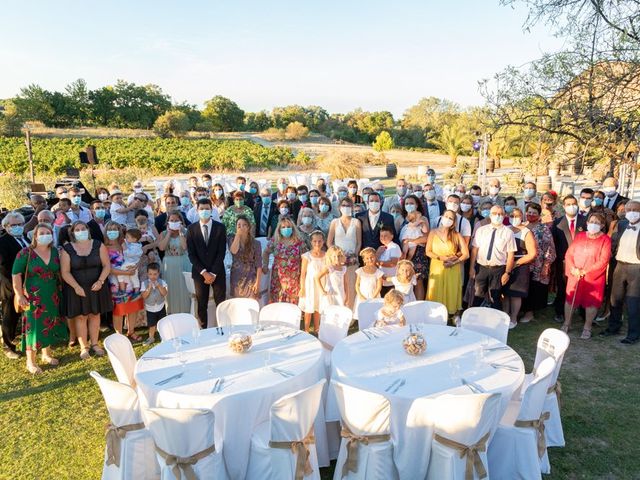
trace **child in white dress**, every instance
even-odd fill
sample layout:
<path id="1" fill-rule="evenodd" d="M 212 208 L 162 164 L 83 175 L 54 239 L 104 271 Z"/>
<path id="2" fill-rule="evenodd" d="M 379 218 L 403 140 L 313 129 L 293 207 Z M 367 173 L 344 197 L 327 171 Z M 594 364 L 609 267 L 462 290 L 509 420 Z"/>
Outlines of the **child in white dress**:
<path id="1" fill-rule="evenodd" d="M 143 248 L 140 242 L 141 236 L 141 232 L 137 228 L 127 229 L 125 236 L 125 241 L 123 247 L 124 262 L 121 269 L 125 271 L 128 267 L 138 267 L 138 265 L 143 254 Z M 140 280 L 137 268 L 133 275 L 118 275 L 116 276 L 119 286 L 119 291 L 125 292 L 129 283 L 135 292 L 140 292 Z"/>
<path id="2" fill-rule="evenodd" d="M 401 229 L 399 238 L 402 246 L 403 257 L 408 260 L 411 260 L 415 254 L 417 247 L 417 243 L 409 241 L 423 237 L 423 236 L 429 233 L 429 227 L 422 214 L 418 211 L 407 213 L 406 219 L 408 223 Z M 404 242 L 404 240 L 409 240 L 408 242 Z"/>
<path id="3" fill-rule="evenodd" d="M 400 291 L 404 296 L 404 303 L 416 301 L 414 290 L 415 285 L 417 284 L 417 280 L 413 264 L 410 260 L 400 260 L 397 265 L 397 272 L 395 276 L 386 279 L 391 282 L 396 290 Z"/>
<path id="4" fill-rule="evenodd" d="M 304 313 L 304 319 L 305 331 L 309 333 L 312 317 L 314 324 L 314 332 L 318 332 L 320 325 L 320 292 L 316 285 L 316 277 L 322 270 L 324 265 L 325 253 L 324 251 L 325 239 L 323 232 L 316 230 L 310 234 L 311 251 L 307 252 L 302 255 L 302 261 L 300 281 L 299 302 L 299 306 Z"/>
<path id="5" fill-rule="evenodd" d="M 316 278 L 316 284 L 321 293 L 320 306 L 321 310 L 332 305 L 345 306 L 348 300 L 346 293 L 346 273 L 347 269 L 345 265 L 346 260 L 346 256 L 344 252 L 340 247 L 333 246 L 328 248 L 325 257 L 325 266 Z"/>
<path id="6" fill-rule="evenodd" d="M 382 287 L 384 273 L 377 266 L 376 250 L 370 246 L 361 251 L 360 255 L 363 261 L 364 266 L 356 270 L 356 282 L 355 286 L 356 292 L 356 298 L 354 306 L 354 318 L 358 320 L 358 307 L 361 302 L 375 298 L 380 298 L 380 294 Z"/>
<path id="7" fill-rule="evenodd" d="M 381 309 L 377 312 L 376 317 L 375 327 L 384 327 L 392 325 L 405 326 L 406 321 L 402 311 L 402 306 L 404 302 L 404 295 L 397 290 L 393 289 L 384 296 L 384 303 Z"/>

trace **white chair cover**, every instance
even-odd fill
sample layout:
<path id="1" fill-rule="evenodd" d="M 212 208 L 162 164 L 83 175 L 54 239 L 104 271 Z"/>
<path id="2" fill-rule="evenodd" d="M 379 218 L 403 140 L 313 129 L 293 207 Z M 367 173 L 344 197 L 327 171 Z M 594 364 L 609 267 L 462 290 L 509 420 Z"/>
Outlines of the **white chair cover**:
<path id="1" fill-rule="evenodd" d="M 550 467 L 546 448 L 544 444 L 544 433 L 540 434 L 541 429 L 531 426 L 518 426 L 517 422 L 544 422 L 547 416 L 543 410 L 547 390 L 555 367 L 555 361 L 551 356 L 540 363 L 536 371 L 536 375 L 525 391 L 521 401 L 511 401 L 502 419 L 489 446 L 488 459 L 492 479 L 498 479 L 511 480 L 516 478 L 527 479 L 541 479 L 541 473 L 550 473 Z"/>
<path id="2" fill-rule="evenodd" d="M 527 386 L 535 376 L 535 372 L 538 366 L 545 358 L 552 357 L 556 360 L 556 366 L 552 375 L 543 410 L 550 412 L 550 417 L 545 426 L 545 434 L 547 447 L 565 447 L 565 442 L 561 420 L 560 409 L 560 401 L 558 395 L 561 389 L 558 379 L 564 356 L 570 342 L 568 335 L 560 330 L 551 328 L 543 331 L 538 340 L 533 372 L 526 375 L 521 391 L 525 390 Z"/>
<path id="3" fill-rule="evenodd" d="M 481 478 L 484 472 L 491 478 L 488 465 L 487 452 L 490 438 L 497 425 L 501 398 L 500 394 L 480 394 L 478 395 L 441 395 L 432 405 L 432 416 L 434 424 L 434 438 L 432 442 L 427 479 L 432 480 L 446 479 L 457 480 L 464 480 L 469 471 L 475 478 Z M 479 457 L 485 472 L 480 471 L 471 463 Z M 462 446 L 471 447 L 476 446 L 475 453 L 471 452 L 463 453 Z M 461 446 L 447 445 L 448 441 L 456 442 Z"/>
<path id="4" fill-rule="evenodd" d="M 180 459 L 186 459 L 193 456 L 199 456 L 197 462 L 187 466 L 176 465 L 174 460 L 167 460 L 163 454 L 156 450 L 157 459 L 160 466 L 162 480 L 173 480 L 179 477 L 174 473 L 177 469 L 181 479 L 186 479 L 185 469 L 190 468 L 199 480 L 227 478 L 227 474 L 222 455 L 222 445 L 214 444 L 214 413 L 210 410 L 185 408 L 181 409 L 159 408 L 144 409 L 145 422 L 157 447 L 170 456 Z M 205 454 L 214 445 L 215 451 Z"/>
<path id="5" fill-rule="evenodd" d="M 505 344 L 507 343 L 510 319 L 509 315 L 499 310 L 483 307 L 471 307 L 464 311 L 461 318 L 461 327 L 481 333 L 492 337 Z"/>
<path id="6" fill-rule="evenodd" d="M 259 316 L 260 307 L 256 300 L 248 298 L 235 298 L 224 301 L 217 306 L 216 313 L 218 321 L 218 325 L 225 327 L 233 325 L 246 325 L 250 324 L 257 325 Z"/>
<path id="7" fill-rule="evenodd" d="M 404 314 L 407 324 L 415 324 L 420 323 L 446 326 L 448 318 L 448 312 L 446 306 L 438 302 L 424 301 L 414 301 L 403 305 L 402 310 Z"/>
<path id="8" fill-rule="evenodd" d="M 376 315 L 378 311 L 383 305 L 384 299 L 378 298 L 369 300 L 363 302 L 358 305 L 358 324 L 359 330 L 363 330 L 372 327 L 376 320 Z"/>
<path id="9" fill-rule="evenodd" d="M 315 443 L 310 439 L 313 434 L 312 428 L 320 407 L 323 390 L 326 380 L 322 379 L 314 385 L 280 398 L 272 406 L 270 412 L 270 420 L 257 426 L 251 440 L 251 450 L 247 474 L 247 478 L 260 478 L 277 480 L 282 479 L 296 479 L 296 467 L 305 465 L 306 447 L 309 452 L 309 461 L 312 472 L 302 477 L 306 479 L 320 479 Z M 303 442 L 304 446 L 300 444 L 295 454 L 290 442 Z M 274 446 L 269 442 L 280 442 Z"/>
<path id="10" fill-rule="evenodd" d="M 432 411 L 436 398 L 422 397 L 414 400 L 411 404 L 408 411 L 403 436 L 397 436 L 393 438 L 394 449 L 393 453 L 395 464 L 399 470 L 399 477 L 404 480 L 405 478 L 410 479 L 422 480 L 426 479 L 431 453 L 431 443 L 433 435 L 433 424 Z M 416 453 L 416 445 L 419 445 L 419 451 Z"/>
<path id="11" fill-rule="evenodd" d="M 127 337 L 119 333 L 115 333 L 105 338 L 104 342 L 104 346 L 115 374 L 119 382 L 131 386 L 135 388 L 134 369 L 137 360 L 131 343 Z"/>
<path id="12" fill-rule="evenodd" d="M 92 371 L 89 375 L 95 379 L 102 393 L 110 418 L 111 425 L 116 427 L 139 426 L 132 430 L 124 432 L 111 431 L 108 433 L 113 451 L 119 459 L 118 465 L 109 461 L 109 443 L 105 448 L 105 459 L 103 465 L 102 480 L 160 479 L 160 469 L 155 457 L 153 441 L 149 432 L 144 426 L 140 410 L 138 397 L 135 391 L 131 386 L 104 378 L 99 373 Z"/>
<path id="13" fill-rule="evenodd" d="M 271 269 L 274 259 L 273 255 L 269 255 L 269 269 L 268 273 L 261 275 L 260 284 L 260 290 L 259 297 L 258 301 L 261 308 L 265 307 L 269 301 L 269 293 L 271 273 Z M 255 239 L 260 243 L 262 253 L 266 250 L 268 243 L 269 239 L 265 237 L 259 237 Z"/>
<path id="14" fill-rule="evenodd" d="M 348 331 L 352 318 L 352 312 L 348 307 L 332 305 L 326 308 L 322 313 L 320 327 L 318 335 L 319 340 L 325 344 L 333 347 L 341 340 L 347 336 Z"/>
<path id="15" fill-rule="evenodd" d="M 284 302 L 278 302 L 276 303 L 268 304 L 259 311 L 259 324 L 283 324 L 295 329 L 300 329 L 300 323 L 302 315 L 302 311 L 297 305 Z"/>
<path id="16" fill-rule="evenodd" d="M 184 277 L 187 289 L 191 297 L 191 302 L 190 313 L 195 317 L 197 314 L 197 302 L 195 294 L 195 288 L 194 283 L 191 272 L 183 272 Z M 216 306 L 215 301 L 213 297 L 213 292 L 210 288 L 210 295 L 208 305 L 207 325 L 206 329 L 212 327 L 216 325 Z"/>
<path id="17" fill-rule="evenodd" d="M 334 480 L 342 479 L 391 480 L 399 478 L 393 460 L 393 445 L 390 439 L 390 403 L 384 396 L 339 383 L 332 380 L 331 384 L 337 401 L 342 421 L 343 435 L 334 475 Z M 345 465 L 354 452 L 357 457 L 357 464 L 354 471 L 343 471 Z M 366 444 L 348 439 L 349 435 L 358 436 L 368 436 L 370 441 Z"/>
<path id="18" fill-rule="evenodd" d="M 194 328 L 199 328 L 199 322 L 193 315 L 185 313 L 178 313 L 169 315 L 161 319 L 157 325 L 157 329 L 162 341 L 167 341 L 177 337 L 190 335 Z"/>

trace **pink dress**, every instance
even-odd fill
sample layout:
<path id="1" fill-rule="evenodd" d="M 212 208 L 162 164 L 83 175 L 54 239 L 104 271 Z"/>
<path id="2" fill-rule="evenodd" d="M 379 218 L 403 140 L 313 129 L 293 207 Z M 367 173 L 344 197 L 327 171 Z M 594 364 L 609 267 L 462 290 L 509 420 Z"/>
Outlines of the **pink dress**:
<path id="1" fill-rule="evenodd" d="M 574 308 L 580 306 L 586 308 L 599 308 L 603 302 L 606 276 L 606 272 L 611 253 L 611 238 L 605 234 L 595 239 L 590 239 L 585 232 L 579 232 L 565 254 L 565 273 L 567 277 L 566 302 L 572 304 L 575 298 Z M 586 275 L 580 279 L 570 273 L 574 267 L 585 271 Z"/>
<path id="2" fill-rule="evenodd" d="M 300 240 L 295 240 L 291 243 L 287 243 L 281 242 L 277 245 L 270 240 L 269 247 L 273 248 L 274 261 L 271 274 L 270 293 L 270 303 L 283 302 L 298 304 L 299 300 L 300 279 L 301 271 L 302 255 L 306 250 L 306 245 L 304 241 Z"/>

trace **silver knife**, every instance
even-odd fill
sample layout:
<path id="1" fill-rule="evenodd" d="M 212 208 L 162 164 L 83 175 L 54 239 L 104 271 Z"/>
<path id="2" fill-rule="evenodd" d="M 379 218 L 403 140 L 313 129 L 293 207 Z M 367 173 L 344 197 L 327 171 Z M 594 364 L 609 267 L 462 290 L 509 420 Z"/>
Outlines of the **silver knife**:
<path id="1" fill-rule="evenodd" d="M 212 389 L 211 388 L 211 393 L 214 393 L 215 392 L 218 385 L 220 381 L 220 378 L 218 378 L 215 383 Z"/>
<path id="2" fill-rule="evenodd" d="M 392 392 L 394 394 L 402 387 L 406 384 L 406 383 L 405 379 L 402 379 L 400 383 L 396 386 Z"/>
<path id="3" fill-rule="evenodd" d="M 395 385 L 397 383 L 402 379 L 397 378 L 399 379 L 394 380 L 385 390 L 385 392 L 389 392 Z"/>
<path id="4" fill-rule="evenodd" d="M 175 379 L 181 378 L 183 374 L 181 373 L 179 373 L 168 378 L 160 381 L 155 384 L 159 386 L 161 385 L 164 385 L 169 382 Z"/>

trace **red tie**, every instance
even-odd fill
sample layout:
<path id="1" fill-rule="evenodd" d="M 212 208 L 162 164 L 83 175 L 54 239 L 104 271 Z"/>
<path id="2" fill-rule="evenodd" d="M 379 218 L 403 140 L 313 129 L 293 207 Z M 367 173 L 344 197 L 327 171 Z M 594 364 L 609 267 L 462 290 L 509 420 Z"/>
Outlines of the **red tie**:
<path id="1" fill-rule="evenodd" d="M 570 231 L 572 239 L 574 238 L 575 232 L 575 219 L 572 219 L 570 223 Z"/>

